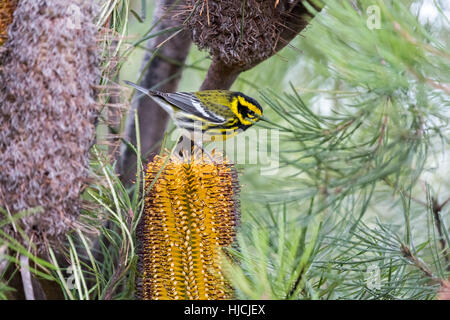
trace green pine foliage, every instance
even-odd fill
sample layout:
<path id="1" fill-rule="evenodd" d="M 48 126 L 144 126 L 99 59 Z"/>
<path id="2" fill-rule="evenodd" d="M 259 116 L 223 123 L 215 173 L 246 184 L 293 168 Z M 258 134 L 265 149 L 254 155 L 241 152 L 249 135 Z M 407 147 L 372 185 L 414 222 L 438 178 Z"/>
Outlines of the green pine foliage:
<path id="1" fill-rule="evenodd" d="M 241 250 L 235 253 L 242 262 L 239 267 L 232 267 L 233 279 L 241 298 L 262 299 L 430 299 L 435 297 L 438 288 L 449 275 L 448 234 L 448 210 L 449 184 L 444 178 L 449 168 L 442 158 L 448 156 L 449 48 L 444 35 L 449 26 L 442 10 L 433 24 L 421 22 L 413 8 L 422 6 L 423 2 L 377 1 L 329 1 L 325 10 L 317 16 L 298 44 L 303 51 L 301 67 L 310 68 L 307 87 L 291 74 L 291 83 L 283 88 L 283 92 L 272 90 L 261 90 L 263 101 L 274 113 L 270 127 L 280 129 L 280 158 L 281 170 L 270 184 L 278 186 L 273 189 L 266 187 L 249 197 L 267 201 L 264 209 L 253 209 L 239 240 Z M 377 5 L 380 13 L 380 29 L 369 30 L 367 7 Z M 301 77 L 301 69 L 288 71 Z"/>

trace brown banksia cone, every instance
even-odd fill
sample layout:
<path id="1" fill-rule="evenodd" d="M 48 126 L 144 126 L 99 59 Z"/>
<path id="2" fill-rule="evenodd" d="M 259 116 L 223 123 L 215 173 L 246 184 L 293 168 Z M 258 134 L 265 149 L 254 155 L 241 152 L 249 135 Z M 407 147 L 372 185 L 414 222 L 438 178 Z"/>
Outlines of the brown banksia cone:
<path id="1" fill-rule="evenodd" d="M 9 38 L 0 54 L 0 155 L 0 209 L 0 220 L 13 217 L 18 213 L 35 208 L 39 213 L 29 214 L 2 228 L 28 246 L 17 230 L 21 229 L 37 245 L 38 251 L 44 251 L 46 242 L 61 238 L 76 223 L 80 207 L 80 194 L 89 178 L 89 150 L 95 139 L 95 120 L 97 116 L 96 93 L 94 87 L 100 78 L 99 61 L 97 50 L 97 27 L 93 24 L 96 11 L 93 2 L 81 0 L 21 0 L 16 7 L 14 22 L 9 26 Z"/>
<path id="2" fill-rule="evenodd" d="M 6 41 L 7 37 L 7 30 L 8 26 L 12 23 L 13 19 L 13 14 L 15 9 L 17 5 L 18 0 L 2 0 L 0 3 L 0 46 Z"/>
<path id="3" fill-rule="evenodd" d="M 244 68 L 250 67 L 274 54 L 278 47 L 283 47 L 291 39 L 285 39 L 287 33 L 294 31 L 294 35 L 305 26 L 309 17 L 308 11 L 302 6 L 302 1 L 282 0 L 273 1 L 269 0 L 200 0 L 186 0 L 187 8 L 184 15 L 185 25 L 191 32 L 193 40 L 199 48 L 208 50 L 213 57 L 230 66 L 240 66 Z M 295 6 L 301 6 L 300 14 L 292 11 Z"/>
<path id="4" fill-rule="evenodd" d="M 234 165 L 225 161 L 220 163 L 207 162 L 196 158 L 189 162 L 176 158 L 157 157 L 148 164 L 146 178 L 145 210 L 138 229 L 139 249 L 139 278 L 137 284 L 137 297 L 143 299 L 228 299 L 232 297 L 232 291 L 223 274 L 221 264 L 222 248 L 231 245 L 235 238 L 236 228 L 239 217 L 239 187 L 237 175 Z"/>

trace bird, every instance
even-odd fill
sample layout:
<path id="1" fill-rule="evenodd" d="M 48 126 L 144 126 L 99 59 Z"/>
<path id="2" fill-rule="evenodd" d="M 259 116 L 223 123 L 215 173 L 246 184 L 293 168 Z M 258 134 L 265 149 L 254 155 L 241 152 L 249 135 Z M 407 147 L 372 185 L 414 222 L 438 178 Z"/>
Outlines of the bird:
<path id="1" fill-rule="evenodd" d="M 201 141 L 197 141 L 200 145 L 205 142 L 218 141 L 222 141 L 232 137 L 246 130 L 263 118 L 263 110 L 260 104 L 254 99 L 240 92 L 224 90 L 206 90 L 194 92 L 179 92 L 169 93 L 150 90 L 142 87 L 132 82 L 124 80 L 125 83 L 153 99 L 156 103 L 166 111 L 173 120 L 175 125 L 182 130 L 183 135 L 187 136 L 191 141 L 196 142 L 200 133 Z"/>

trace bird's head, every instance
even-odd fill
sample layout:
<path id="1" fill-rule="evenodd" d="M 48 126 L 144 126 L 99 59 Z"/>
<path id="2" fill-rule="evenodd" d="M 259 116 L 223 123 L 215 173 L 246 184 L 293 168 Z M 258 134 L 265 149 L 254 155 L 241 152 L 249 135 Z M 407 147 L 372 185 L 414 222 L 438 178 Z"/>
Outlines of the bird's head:
<path id="1" fill-rule="evenodd" d="M 260 104 L 254 99 L 239 92 L 232 93 L 231 104 L 231 109 L 238 119 L 243 126 L 248 127 L 252 125 L 261 119 L 263 114 L 263 110 Z"/>

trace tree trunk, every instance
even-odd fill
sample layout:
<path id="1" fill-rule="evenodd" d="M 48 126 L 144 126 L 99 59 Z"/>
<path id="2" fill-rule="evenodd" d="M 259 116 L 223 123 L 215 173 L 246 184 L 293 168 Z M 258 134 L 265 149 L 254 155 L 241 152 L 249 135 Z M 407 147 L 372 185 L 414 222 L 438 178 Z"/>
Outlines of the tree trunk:
<path id="1" fill-rule="evenodd" d="M 148 41 L 147 45 L 148 51 L 142 63 L 142 69 L 146 67 L 151 59 L 153 59 L 145 72 L 140 85 L 146 88 L 153 88 L 165 92 L 172 92 L 177 91 L 183 65 L 188 54 L 191 42 L 189 35 L 184 30 L 157 49 L 157 46 L 167 40 L 171 33 L 165 33 Z M 142 158 L 148 163 L 159 150 L 161 143 L 169 118 L 168 114 L 149 97 L 144 96 L 133 102 L 131 110 L 126 122 L 125 137 L 132 145 L 136 146 L 135 112 L 138 114 L 139 121 Z M 154 23 L 161 19 L 155 28 L 153 33 L 169 28 L 180 26 L 182 21 L 173 18 L 172 8 L 181 1 L 175 0 L 159 0 L 153 18 Z M 122 182 L 127 185 L 133 182 L 136 176 L 136 155 L 132 149 L 125 144 L 122 144 L 119 171 Z M 177 64 L 168 61 L 175 60 Z M 152 55 L 157 52 L 155 57 Z"/>

